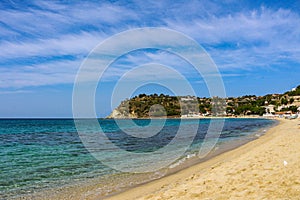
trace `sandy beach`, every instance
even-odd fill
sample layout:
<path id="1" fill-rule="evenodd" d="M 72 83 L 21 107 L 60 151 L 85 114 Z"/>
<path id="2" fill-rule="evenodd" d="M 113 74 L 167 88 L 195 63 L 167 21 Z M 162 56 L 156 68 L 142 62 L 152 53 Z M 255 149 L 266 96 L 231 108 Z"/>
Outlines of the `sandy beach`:
<path id="1" fill-rule="evenodd" d="M 240 199 L 300 199 L 300 118 L 293 120 L 289 120 L 281 119 L 279 125 L 270 129 L 265 135 L 234 150 L 227 152 L 209 160 L 209 161 L 196 165 L 172 175 L 166 177 L 132 189 L 117 195 L 107 198 L 107 200 L 144 199 L 158 200 L 167 199 Z"/>
<path id="2" fill-rule="evenodd" d="M 197 164 L 173 174 L 162 178 L 130 189 L 118 194 L 105 198 L 105 200 L 161 200 L 172 199 L 176 200 L 180 199 L 184 200 L 191 199 L 244 199 L 300 199 L 300 118 L 292 120 L 280 119 L 278 125 L 270 129 L 261 137 L 235 149 L 224 153 L 212 158 L 207 161 Z M 19 199 L 37 199 L 94 200 L 103 199 L 101 192 L 102 185 L 96 180 L 89 184 L 73 186 L 36 193 L 32 195 L 24 196 Z"/>

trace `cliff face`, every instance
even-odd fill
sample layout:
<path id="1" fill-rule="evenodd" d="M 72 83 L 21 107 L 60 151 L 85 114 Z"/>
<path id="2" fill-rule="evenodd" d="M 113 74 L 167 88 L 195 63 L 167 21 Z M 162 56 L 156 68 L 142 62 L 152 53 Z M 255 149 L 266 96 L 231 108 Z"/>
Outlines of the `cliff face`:
<path id="1" fill-rule="evenodd" d="M 137 118 L 139 117 L 135 114 L 132 114 L 127 112 L 123 112 L 119 110 L 119 106 L 118 108 L 114 109 L 112 112 L 107 118 L 113 118 L 120 119 Z"/>

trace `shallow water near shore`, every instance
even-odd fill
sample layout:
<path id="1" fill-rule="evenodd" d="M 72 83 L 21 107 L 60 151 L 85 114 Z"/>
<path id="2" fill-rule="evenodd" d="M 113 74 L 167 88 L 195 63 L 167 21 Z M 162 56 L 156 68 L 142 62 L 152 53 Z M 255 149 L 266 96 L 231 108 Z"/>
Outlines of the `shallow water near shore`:
<path id="1" fill-rule="evenodd" d="M 0 197 L 2 199 L 11 199 L 23 197 L 29 197 L 36 194 L 57 191 L 65 187 L 89 186 L 97 184 L 99 187 L 97 191 L 99 196 L 104 196 L 110 194 L 159 178 L 168 174 L 172 173 L 201 161 L 197 156 L 202 143 L 207 131 L 211 119 L 187 119 L 183 120 L 177 119 L 167 119 L 164 124 L 163 128 L 150 140 L 128 137 L 113 120 L 98 120 L 103 130 L 118 147 L 130 152 L 154 152 L 170 142 L 175 136 L 179 126 L 183 126 L 187 132 L 196 125 L 198 126 L 197 133 L 187 151 L 171 164 L 155 172 L 141 173 L 136 174 L 120 172 L 105 165 L 92 156 L 86 149 L 82 143 L 76 129 L 72 119 L 2 119 L 0 122 Z M 273 120 L 261 119 L 226 119 L 222 132 L 215 147 L 211 153 L 202 160 L 208 159 L 212 156 L 231 149 L 257 138 L 264 133 L 264 129 L 268 128 L 277 123 Z M 151 121 L 147 119 L 133 120 L 140 127 L 147 126 Z M 124 120 L 127 130 L 138 132 L 142 130 L 130 127 L 130 123 Z M 111 159 L 121 163 L 126 162 L 126 158 L 122 157 L 109 157 Z M 156 119 L 150 126 L 155 126 L 160 123 L 160 119 Z M 107 157 L 109 156 L 108 151 L 104 151 Z M 182 141 L 188 138 L 181 138 Z"/>

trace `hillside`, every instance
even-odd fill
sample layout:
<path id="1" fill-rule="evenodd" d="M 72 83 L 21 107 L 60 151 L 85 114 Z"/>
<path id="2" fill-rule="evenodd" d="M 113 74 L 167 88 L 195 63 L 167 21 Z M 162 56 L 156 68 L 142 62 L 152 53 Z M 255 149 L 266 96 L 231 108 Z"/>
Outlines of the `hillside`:
<path id="1" fill-rule="evenodd" d="M 130 99 L 124 100 L 107 118 L 137 118 L 160 117 L 166 116 L 170 117 L 191 116 L 225 116 L 248 115 L 262 115 L 266 113 L 274 113 L 280 111 L 290 111 L 294 113 L 297 112 L 300 106 L 300 84 L 299 86 L 282 94 L 270 94 L 263 96 L 248 95 L 240 97 L 230 97 L 223 99 L 216 97 L 210 98 L 202 97 L 204 98 L 189 96 L 172 96 L 161 94 L 150 94 L 152 95 L 141 94 Z"/>

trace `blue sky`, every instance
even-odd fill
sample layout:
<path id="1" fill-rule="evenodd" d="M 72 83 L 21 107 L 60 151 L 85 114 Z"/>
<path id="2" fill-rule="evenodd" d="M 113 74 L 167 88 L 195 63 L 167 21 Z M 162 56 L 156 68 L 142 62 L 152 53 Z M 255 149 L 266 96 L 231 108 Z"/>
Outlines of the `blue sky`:
<path id="1" fill-rule="evenodd" d="M 194 39 L 203 46 L 216 64 L 223 78 L 227 96 L 238 96 L 248 94 L 263 95 L 269 93 L 279 93 L 284 92 L 300 84 L 300 1 L 241 1 L 237 0 L 213 1 L 96 1 L 27 1 L 5 0 L 0 3 L 0 117 L 72 117 L 72 90 L 76 74 L 82 62 L 96 45 L 113 35 L 133 28 L 154 27 L 164 27 L 181 32 Z M 106 116 L 110 111 L 110 96 L 119 75 L 126 72 L 130 66 L 154 61 L 172 66 L 185 66 L 184 62 L 166 52 L 150 50 L 146 50 L 126 55 L 110 71 L 101 85 L 101 91 L 96 94 L 97 112 L 100 117 Z M 183 67 L 180 72 L 190 81 L 198 96 L 208 96 L 204 83 L 195 74 L 192 69 Z M 149 86 L 136 91 L 149 93 L 158 92 L 166 92 L 166 89 Z"/>

